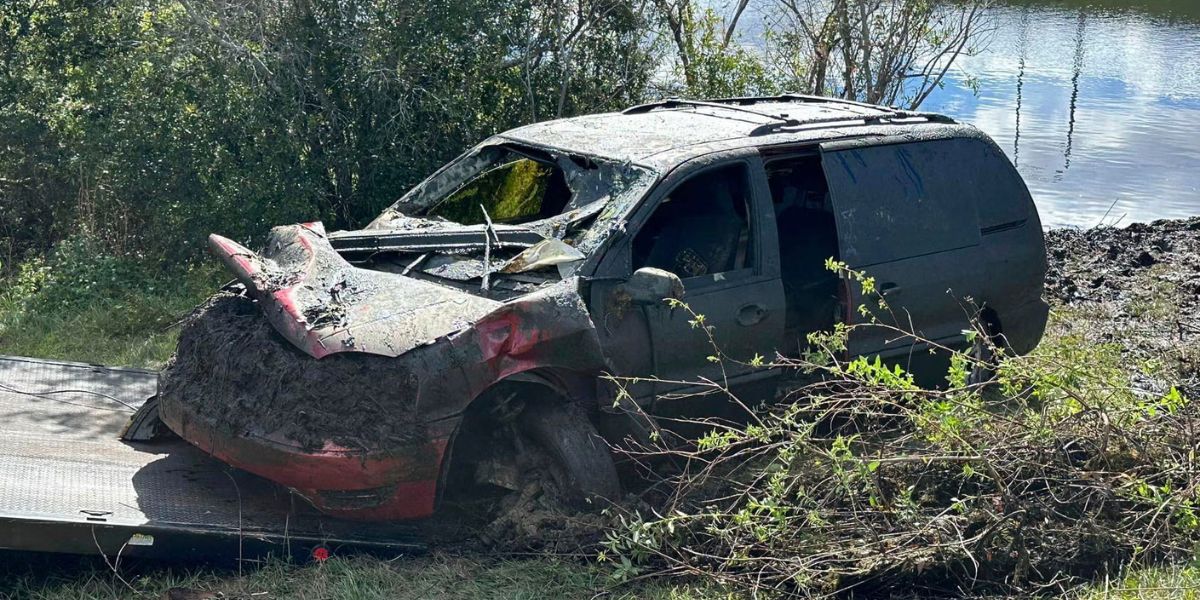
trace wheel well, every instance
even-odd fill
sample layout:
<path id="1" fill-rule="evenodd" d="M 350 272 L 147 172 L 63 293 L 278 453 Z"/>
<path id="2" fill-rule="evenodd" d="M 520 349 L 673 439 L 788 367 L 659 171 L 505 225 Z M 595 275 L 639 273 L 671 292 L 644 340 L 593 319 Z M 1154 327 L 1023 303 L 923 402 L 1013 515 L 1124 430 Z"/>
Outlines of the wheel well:
<path id="1" fill-rule="evenodd" d="M 525 378 L 517 379 L 510 378 L 493 384 L 469 403 L 463 414 L 463 423 L 460 423 L 459 430 L 471 418 L 485 418 L 496 410 L 503 409 L 503 405 L 517 401 L 524 402 L 530 400 L 556 400 L 564 402 L 568 401 L 562 389 L 549 383 Z M 519 411 L 519 406 L 511 407 Z"/>
<path id="2" fill-rule="evenodd" d="M 997 312 L 989 306 L 984 306 L 978 313 L 977 318 L 990 338 L 996 343 L 1004 343 L 1002 326 Z"/>
<path id="3" fill-rule="evenodd" d="M 438 495 L 439 503 L 447 487 L 470 481 L 473 476 L 470 467 L 476 459 L 489 450 L 488 437 L 504 420 L 515 416 L 523 406 L 504 406 L 515 401 L 522 403 L 539 400 L 569 402 L 566 389 L 553 375 L 535 372 L 527 372 L 496 382 L 478 395 L 468 404 L 457 427 L 451 436 L 442 465 L 438 483 Z"/>

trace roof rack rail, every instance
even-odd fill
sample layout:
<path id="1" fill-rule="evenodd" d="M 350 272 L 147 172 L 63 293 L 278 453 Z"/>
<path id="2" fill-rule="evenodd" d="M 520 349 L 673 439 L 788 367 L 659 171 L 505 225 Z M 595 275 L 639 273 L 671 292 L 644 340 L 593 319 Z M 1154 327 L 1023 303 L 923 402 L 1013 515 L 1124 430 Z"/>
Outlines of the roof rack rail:
<path id="1" fill-rule="evenodd" d="M 773 133 L 785 127 L 794 126 L 814 126 L 831 125 L 837 123 L 853 123 L 860 122 L 864 125 L 881 124 L 903 119 L 924 119 L 929 123 L 956 124 L 955 120 L 950 117 L 935 113 L 894 110 L 888 113 L 848 117 L 846 116 L 826 117 L 802 121 L 797 125 L 771 124 L 765 124 L 754 129 L 748 135 L 755 136 Z"/>
<path id="2" fill-rule="evenodd" d="M 689 100 L 677 97 L 671 97 L 663 100 L 635 106 L 625 110 L 624 113 L 633 114 L 644 112 L 657 108 L 666 108 L 705 103 L 713 105 L 738 105 L 743 106 L 752 105 L 763 102 L 780 102 L 831 103 L 842 104 L 880 111 L 896 111 L 900 110 L 893 107 L 880 106 L 846 99 L 788 92 L 775 95 L 727 97 L 699 100 Z"/>
<path id="3" fill-rule="evenodd" d="M 817 103 L 817 102 L 841 104 L 876 110 L 895 112 L 905 112 L 894 107 L 871 104 L 842 98 L 826 97 L 816 95 L 802 94 L 790 92 L 786 92 L 777 97 L 781 100 L 788 100 Z"/>
<path id="4" fill-rule="evenodd" d="M 922 118 L 931 123 L 955 124 L 955 120 L 950 117 L 936 113 L 903 110 L 891 107 L 878 106 L 851 100 L 793 93 L 784 93 L 779 95 L 720 98 L 707 100 L 691 100 L 675 97 L 634 106 L 624 110 L 621 114 L 644 114 L 658 108 L 672 108 L 692 106 L 716 108 L 755 115 L 776 121 L 757 127 L 751 132 L 751 136 L 768 134 L 783 128 L 853 122 L 860 121 L 867 125 L 900 119 Z M 747 109 L 742 106 L 751 106 L 761 102 L 834 103 L 872 110 L 872 114 L 859 113 L 853 116 L 835 116 L 804 120 Z"/>
<path id="5" fill-rule="evenodd" d="M 623 110 L 621 114 L 641 114 L 649 112 L 657 108 L 673 108 L 687 106 L 706 107 L 715 108 L 749 114 L 779 122 L 783 126 L 794 126 L 802 124 L 801 121 L 783 116 L 731 106 L 719 100 L 715 101 L 692 100 L 674 97 L 634 106 Z"/>

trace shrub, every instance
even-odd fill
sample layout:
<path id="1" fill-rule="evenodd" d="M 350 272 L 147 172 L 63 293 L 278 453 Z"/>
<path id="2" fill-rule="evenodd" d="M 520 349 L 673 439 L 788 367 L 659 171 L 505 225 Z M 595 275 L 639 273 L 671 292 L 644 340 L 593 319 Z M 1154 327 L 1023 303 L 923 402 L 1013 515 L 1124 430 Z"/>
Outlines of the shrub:
<path id="1" fill-rule="evenodd" d="M 65 239 L 54 247 L 48 258 L 36 257 L 19 265 L 14 285 L 10 290 L 10 300 L 34 310 L 61 311 L 78 310 L 93 303 L 125 297 L 132 291 L 154 289 L 154 282 L 148 268 L 135 260 L 109 255 L 95 239 L 87 236 L 74 236 Z"/>
<path id="2" fill-rule="evenodd" d="M 1092 344 L 1076 336 L 1049 338 L 1031 355 L 1001 359 L 993 382 L 972 384 L 973 355 L 909 336 L 951 356 L 946 385 L 934 390 L 918 387 L 910 373 L 877 358 L 845 359 L 845 341 L 853 328 L 840 326 L 833 332 L 810 336 L 812 351 L 800 359 L 780 359 L 764 365 L 796 374 L 787 401 L 751 408 L 744 423 L 700 419 L 708 433 L 689 442 L 626 448 L 637 460 L 668 460 L 679 468 L 651 490 L 669 490 L 636 509 L 620 509 L 601 556 L 614 564 L 617 579 L 648 573 L 691 575 L 758 595 L 798 595 L 880 591 L 896 586 L 942 594 L 953 591 L 1024 594 L 1052 591 L 1132 562 L 1191 558 L 1200 540 L 1196 466 L 1200 412 L 1180 387 L 1165 385 L 1126 360 L 1117 344 Z M 964 342 L 990 343 L 980 330 L 964 332 Z M 741 403 L 727 388 L 711 385 Z M 857 327 L 885 327 L 878 321 Z"/>
<path id="3" fill-rule="evenodd" d="M 36 257 L 18 264 L 10 277 L 0 282 L 0 353 L 121 365 L 154 366 L 164 361 L 173 349 L 176 331 L 171 327 L 216 287 L 221 280 L 217 264 L 197 263 L 165 274 L 146 262 L 112 255 L 101 250 L 98 241 L 77 235 L 58 244 L 46 258 Z"/>

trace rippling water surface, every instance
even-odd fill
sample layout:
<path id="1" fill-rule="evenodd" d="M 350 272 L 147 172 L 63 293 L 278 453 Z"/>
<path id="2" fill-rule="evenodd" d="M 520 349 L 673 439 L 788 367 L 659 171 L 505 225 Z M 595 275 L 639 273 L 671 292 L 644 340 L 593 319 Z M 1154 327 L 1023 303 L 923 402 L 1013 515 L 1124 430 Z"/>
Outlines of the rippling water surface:
<path id="1" fill-rule="evenodd" d="M 945 113 L 978 126 L 995 138 L 1017 165 L 1033 193 L 1046 226 L 1111 224 L 1200 215 L 1200 0 L 1003 0 L 988 11 L 990 32 L 980 53 L 960 59 L 944 88 L 932 94 L 921 108 Z M 749 42 L 761 37 L 761 20 L 750 10 L 743 29 Z M 729 15 L 731 0 L 708 0 L 706 4 Z M 770 6 L 770 0 L 752 0 L 751 5 Z M 979 86 L 977 95 L 968 84 L 973 78 Z"/>
<path id="2" fill-rule="evenodd" d="M 1200 0 L 1144 2 L 1104 2 L 1015 2 L 992 8 L 990 42 L 980 54 L 963 59 L 953 81 L 930 97 L 922 108 L 946 113 L 984 129 L 1001 144 L 1029 184 L 1046 225 L 1093 225 L 1102 221 L 1123 223 L 1200 214 Z M 978 79 L 978 96 L 966 84 L 968 75 Z"/>

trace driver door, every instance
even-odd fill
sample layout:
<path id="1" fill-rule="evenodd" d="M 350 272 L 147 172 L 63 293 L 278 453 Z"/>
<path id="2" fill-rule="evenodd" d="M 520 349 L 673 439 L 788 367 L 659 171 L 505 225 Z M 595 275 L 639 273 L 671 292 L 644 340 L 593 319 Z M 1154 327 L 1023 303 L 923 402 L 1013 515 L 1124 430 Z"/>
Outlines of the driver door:
<path id="1" fill-rule="evenodd" d="M 635 216 L 636 227 L 631 248 L 631 271 L 648 266 L 673 272 L 683 281 L 685 308 L 659 303 L 643 307 L 652 352 L 654 373 L 662 381 L 655 386 L 656 394 L 684 391 L 702 377 L 720 383 L 735 383 L 755 370 L 746 365 L 756 354 L 770 360 L 782 339 L 785 313 L 784 289 L 780 278 L 775 224 L 761 159 L 755 154 L 739 152 L 689 168 L 687 164 L 668 179 Z M 720 352 L 728 360 L 712 361 Z"/>

